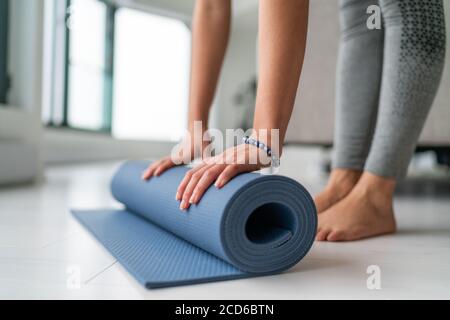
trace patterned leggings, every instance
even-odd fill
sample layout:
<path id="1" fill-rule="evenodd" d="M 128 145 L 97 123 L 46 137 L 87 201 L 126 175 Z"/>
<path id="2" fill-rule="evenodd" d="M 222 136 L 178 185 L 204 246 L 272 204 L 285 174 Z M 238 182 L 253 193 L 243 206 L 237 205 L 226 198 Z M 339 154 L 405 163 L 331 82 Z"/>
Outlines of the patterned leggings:
<path id="1" fill-rule="evenodd" d="M 391 178 L 401 178 L 406 174 L 409 163 L 440 83 L 445 59 L 446 33 L 443 0 L 340 0 L 341 29 L 342 33 L 338 71 L 337 106 L 334 163 L 334 168 L 347 168 L 367 171 L 380 176 Z M 381 9 L 382 21 L 382 28 L 372 30 L 367 27 L 367 8 L 372 5 L 377 5 Z"/>

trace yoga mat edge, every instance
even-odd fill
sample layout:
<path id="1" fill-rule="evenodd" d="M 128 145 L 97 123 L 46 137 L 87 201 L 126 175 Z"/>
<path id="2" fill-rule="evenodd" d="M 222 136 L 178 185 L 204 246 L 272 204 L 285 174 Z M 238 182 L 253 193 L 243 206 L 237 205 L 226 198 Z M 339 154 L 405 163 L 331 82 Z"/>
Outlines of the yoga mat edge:
<path id="1" fill-rule="evenodd" d="M 139 161 L 130 161 L 121 166 L 112 180 L 111 189 L 113 196 L 127 208 L 123 210 L 106 209 L 102 210 L 72 210 L 73 215 L 145 288 L 157 288 L 262 276 L 279 273 L 291 268 L 304 258 L 313 244 L 317 226 L 317 215 L 313 200 L 304 187 L 292 179 L 280 176 L 265 176 L 253 173 L 238 176 L 221 190 L 211 186 L 198 206 L 194 206 L 187 212 L 180 212 L 179 204 L 174 198 L 176 188 L 188 169 L 181 167 L 174 168 L 150 182 L 143 182 L 139 176 L 150 163 Z"/>

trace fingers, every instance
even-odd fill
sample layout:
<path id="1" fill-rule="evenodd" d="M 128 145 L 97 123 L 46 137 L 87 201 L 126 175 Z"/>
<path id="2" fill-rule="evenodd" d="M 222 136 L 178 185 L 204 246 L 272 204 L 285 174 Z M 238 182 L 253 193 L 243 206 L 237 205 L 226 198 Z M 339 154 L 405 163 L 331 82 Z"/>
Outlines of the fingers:
<path id="1" fill-rule="evenodd" d="M 215 186 L 220 189 L 224 187 L 228 182 L 241 173 L 245 172 L 249 172 L 253 171 L 258 170 L 258 165 L 240 165 L 234 164 L 236 165 L 228 165 L 219 176 L 216 181 Z"/>
<path id="2" fill-rule="evenodd" d="M 222 188 L 231 180 L 236 176 L 243 172 L 247 172 L 257 170 L 257 165 L 237 165 L 215 164 L 208 165 L 206 163 L 201 166 L 189 171 L 181 183 L 177 192 L 177 201 L 181 200 L 180 209 L 182 210 L 186 210 L 193 204 L 198 204 L 204 194 L 211 185 L 216 181 L 215 185 L 218 189 Z"/>
<path id="3" fill-rule="evenodd" d="M 217 179 L 215 186 L 220 189 L 235 176 L 238 174 L 238 169 L 239 171 L 238 165 L 228 165 L 225 169 L 220 175 Z"/>
<path id="4" fill-rule="evenodd" d="M 142 176 L 143 181 L 144 180 L 148 180 L 155 176 L 159 176 L 164 172 L 175 165 L 171 159 L 170 158 L 166 158 L 155 162 L 151 164 L 147 170 L 146 170 Z"/>
<path id="5" fill-rule="evenodd" d="M 208 165 L 204 164 L 204 163 L 188 171 L 183 179 L 180 184 L 177 191 L 176 196 L 176 200 L 178 201 L 183 200 L 185 190 L 190 182 L 191 178 L 193 177 L 195 173 L 201 170 L 207 166 Z M 180 207 L 181 208 L 183 207 L 183 203 L 182 203 Z"/>
<path id="6" fill-rule="evenodd" d="M 176 197 L 177 201 L 181 201 L 180 206 L 180 210 L 187 210 L 193 204 L 197 204 L 211 185 L 215 182 L 215 186 L 220 189 L 236 176 L 244 172 L 249 172 L 259 170 L 262 166 L 257 160 L 255 164 L 246 164 L 248 155 L 249 148 L 245 147 L 237 147 L 226 151 L 217 156 L 204 159 L 202 164 L 187 172 L 180 184 L 177 191 Z M 164 165 L 159 165 L 164 169 Z"/>
<path id="7" fill-rule="evenodd" d="M 175 165 L 171 159 L 167 159 L 163 161 L 162 161 L 158 167 L 156 169 L 154 173 L 154 175 L 158 177 L 159 176 L 166 171 L 171 168 L 175 166 Z"/>
<path id="8" fill-rule="evenodd" d="M 215 165 L 210 167 L 205 171 L 203 173 L 201 178 L 198 182 L 194 187 L 192 194 L 189 201 L 190 204 L 197 204 L 200 200 L 206 191 L 214 182 L 224 170 L 226 166 L 222 165 Z"/>
<path id="9" fill-rule="evenodd" d="M 158 167 L 162 160 L 158 161 L 157 161 L 151 164 L 143 174 L 142 177 L 143 180 L 148 180 L 153 176 L 155 171 Z"/>
<path id="10" fill-rule="evenodd" d="M 196 187 L 200 181 L 212 166 L 205 165 L 207 166 L 204 166 L 193 174 L 190 179 L 183 193 L 182 200 L 180 207 L 181 210 L 186 210 L 190 207 L 191 203 L 190 201 L 194 191 Z"/>

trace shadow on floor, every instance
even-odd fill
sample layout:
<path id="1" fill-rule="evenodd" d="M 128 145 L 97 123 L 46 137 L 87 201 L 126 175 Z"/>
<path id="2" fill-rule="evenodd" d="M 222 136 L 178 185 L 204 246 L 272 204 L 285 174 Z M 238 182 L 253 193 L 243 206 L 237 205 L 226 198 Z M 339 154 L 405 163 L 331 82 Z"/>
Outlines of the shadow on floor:
<path id="1" fill-rule="evenodd" d="M 429 197 L 438 198 L 450 198 L 450 179 L 444 178 L 409 178 L 405 180 L 400 182 L 399 182 L 396 193 L 396 196 L 400 197 L 405 196 Z"/>
<path id="2" fill-rule="evenodd" d="M 400 229 L 396 232 L 395 236 L 400 237 L 408 237 L 412 236 L 419 237 L 445 237 L 450 239 L 450 226 L 446 228 L 442 228 L 432 229 L 427 228 L 419 229 L 421 228 L 404 229 Z"/>
<path id="3" fill-rule="evenodd" d="M 311 271 L 316 271 L 320 269 L 328 269 L 351 265 L 355 262 L 351 260 L 338 259 L 334 257 L 324 254 L 323 258 L 317 256 L 317 254 L 310 254 L 307 256 L 295 266 L 289 270 L 285 272 L 286 274 Z"/>

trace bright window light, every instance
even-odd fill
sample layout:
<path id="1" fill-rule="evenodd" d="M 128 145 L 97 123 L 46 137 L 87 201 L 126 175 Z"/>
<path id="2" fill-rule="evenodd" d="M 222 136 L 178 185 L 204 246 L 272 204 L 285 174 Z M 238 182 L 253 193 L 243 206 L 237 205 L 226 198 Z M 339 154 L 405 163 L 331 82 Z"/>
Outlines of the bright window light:
<path id="1" fill-rule="evenodd" d="M 68 122 L 71 127 L 93 130 L 97 130 L 102 129 L 104 122 L 104 75 L 105 69 L 104 60 L 105 50 L 106 16 L 107 9 L 105 4 L 99 1 L 72 0 L 70 10 L 71 15 L 70 32 L 69 72 L 68 105 Z"/>
<path id="2" fill-rule="evenodd" d="M 176 141 L 184 134 L 187 123 L 188 91 L 189 85 L 191 37 L 189 29 L 181 21 L 129 9 L 118 9 L 116 17 L 115 57 L 114 78 L 113 116 L 112 129 L 114 137 L 121 139 L 136 139 Z"/>

